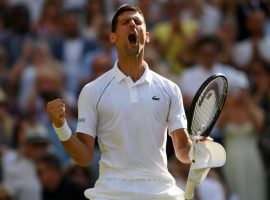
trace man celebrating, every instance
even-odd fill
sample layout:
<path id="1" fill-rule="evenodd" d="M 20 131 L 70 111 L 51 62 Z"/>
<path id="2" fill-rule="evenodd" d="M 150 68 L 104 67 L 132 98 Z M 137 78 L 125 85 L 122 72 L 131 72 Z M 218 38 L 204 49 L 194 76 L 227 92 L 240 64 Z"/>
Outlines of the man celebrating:
<path id="1" fill-rule="evenodd" d="M 135 199 L 164 200 L 180 200 L 184 199 L 182 190 L 176 187 L 174 179 L 168 171 L 167 166 L 166 148 L 167 130 L 172 138 L 176 156 L 182 163 L 190 163 L 189 153 L 192 143 L 186 130 L 187 124 L 180 90 L 176 84 L 150 70 L 144 59 L 144 52 L 145 44 L 149 42 L 149 34 L 146 30 L 146 24 L 141 10 L 136 5 L 124 4 L 118 8 L 113 18 L 110 36 L 110 41 L 117 47 L 118 60 L 112 69 L 83 87 L 78 102 L 78 124 L 76 134 L 72 135 L 65 119 L 65 103 L 63 99 L 56 99 L 48 103 L 47 110 L 55 128 L 56 133 L 69 154 L 78 164 L 85 166 L 89 164 L 93 154 L 95 137 L 97 137 L 102 155 L 100 163 L 100 176 L 94 187 L 85 191 L 85 196 L 92 200 L 131 200 Z"/>

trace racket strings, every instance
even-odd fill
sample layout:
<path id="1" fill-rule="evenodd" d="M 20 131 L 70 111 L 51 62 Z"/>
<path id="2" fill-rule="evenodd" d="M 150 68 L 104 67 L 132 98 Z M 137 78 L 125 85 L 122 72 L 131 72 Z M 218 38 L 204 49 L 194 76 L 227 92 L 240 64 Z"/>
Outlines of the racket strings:
<path id="1" fill-rule="evenodd" d="M 206 88 L 205 88 L 202 92 L 196 104 L 193 116 L 193 120 L 191 128 L 193 134 L 199 134 L 209 127 L 218 110 L 220 103 L 220 94 L 222 94 L 222 88 L 218 87 L 223 85 L 223 81 L 221 80 L 218 81 L 217 79 L 208 85 L 210 86 Z"/>
<path id="2" fill-rule="evenodd" d="M 194 119 L 192 126 L 192 131 L 194 131 L 194 134 L 198 134 L 198 132 L 201 132 L 205 130 L 210 124 L 215 115 L 217 109 L 216 105 L 216 101 L 217 101 L 216 95 L 212 94 L 212 96 L 208 99 L 204 99 L 203 103 L 199 106 L 197 105 L 195 110 L 194 112 L 193 121 Z"/>

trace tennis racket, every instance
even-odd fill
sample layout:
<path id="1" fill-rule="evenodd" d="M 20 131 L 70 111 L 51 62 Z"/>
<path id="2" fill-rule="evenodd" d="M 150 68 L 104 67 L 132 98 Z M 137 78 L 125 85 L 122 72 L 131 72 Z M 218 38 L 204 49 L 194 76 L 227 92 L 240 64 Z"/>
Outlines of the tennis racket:
<path id="1" fill-rule="evenodd" d="M 194 190 L 196 185 L 202 181 L 206 176 L 210 168 L 204 168 L 206 167 L 199 168 L 196 160 L 196 158 L 199 163 L 199 156 L 196 157 L 194 154 L 196 151 L 196 140 L 200 137 L 205 137 L 209 136 L 223 108 L 226 99 L 228 88 L 228 83 L 227 79 L 224 75 L 220 73 L 216 73 L 205 80 L 198 90 L 193 99 L 191 105 L 188 118 L 188 130 L 192 137 L 193 143 L 193 156 L 191 165 L 185 190 L 185 199 L 192 199 L 194 195 Z M 196 168 L 194 166 L 197 164 Z"/>

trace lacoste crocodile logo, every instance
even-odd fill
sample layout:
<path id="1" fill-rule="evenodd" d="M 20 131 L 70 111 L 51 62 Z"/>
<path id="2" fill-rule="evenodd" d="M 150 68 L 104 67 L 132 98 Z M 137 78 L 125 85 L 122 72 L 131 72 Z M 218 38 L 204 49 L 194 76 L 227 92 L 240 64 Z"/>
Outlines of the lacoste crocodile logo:
<path id="1" fill-rule="evenodd" d="M 161 99 L 160 98 L 156 96 L 153 96 L 152 99 L 153 100 L 157 101 Z"/>

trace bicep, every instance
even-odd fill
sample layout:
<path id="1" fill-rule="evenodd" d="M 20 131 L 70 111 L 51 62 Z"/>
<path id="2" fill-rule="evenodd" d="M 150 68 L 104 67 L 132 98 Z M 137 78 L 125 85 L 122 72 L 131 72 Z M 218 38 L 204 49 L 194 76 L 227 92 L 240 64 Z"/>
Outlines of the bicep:
<path id="1" fill-rule="evenodd" d="M 185 113 L 181 91 L 177 85 L 172 85 L 171 90 L 168 90 L 168 93 L 170 97 L 170 103 L 168 119 L 168 128 L 171 133 L 174 130 L 179 131 L 183 131 L 180 129 L 185 129 L 187 126 L 187 121 Z"/>
<path id="2" fill-rule="evenodd" d="M 90 133 L 85 135 L 88 135 L 94 137 L 96 136 L 96 129 L 98 122 L 98 115 L 96 107 L 97 103 L 95 97 L 97 96 L 94 91 L 87 87 L 84 87 L 81 92 L 79 97 L 78 104 L 78 121 L 76 133 Z"/>

